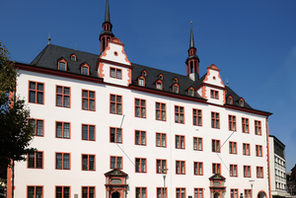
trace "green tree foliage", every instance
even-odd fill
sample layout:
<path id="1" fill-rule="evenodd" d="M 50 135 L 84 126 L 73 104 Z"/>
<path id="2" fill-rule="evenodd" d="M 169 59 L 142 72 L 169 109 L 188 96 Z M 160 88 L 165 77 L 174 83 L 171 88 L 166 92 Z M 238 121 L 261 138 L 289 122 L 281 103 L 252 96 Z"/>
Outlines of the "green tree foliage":
<path id="1" fill-rule="evenodd" d="M 8 52 L 6 48 L 5 48 L 0 41 L 0 170 L 3 174 L 3 172 L 10 164 L 11 160 L 18 161 L 25 160 L 26 154 L 34 150 L 28 146 L 33 137 L 33 129 L 28 124 L 28 119 L 30 115 L 29 109 L 25 105 L 24 101 L 15 96 L 16 80 L 17 76 L 17 72 L 13 62 L 9 61 L 8 56 Z"/>

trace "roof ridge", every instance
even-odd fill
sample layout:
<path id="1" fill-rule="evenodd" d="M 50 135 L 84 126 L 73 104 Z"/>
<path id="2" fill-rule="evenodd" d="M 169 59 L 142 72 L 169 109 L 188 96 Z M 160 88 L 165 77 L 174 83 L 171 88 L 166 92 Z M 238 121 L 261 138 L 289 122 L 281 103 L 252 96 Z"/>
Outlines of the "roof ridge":
<path id="1" fill-rule="evenodd" d="M 99 54 L 97 54 L 89 52 L 79 50 L 75 49 L 62 46 L 53 44 L 48 44 L 55 47 L 57 47 L 62 48 L 70 50 L 72 50 L 83 53 L 87 53 L 93 55 L 99 56 Z"/>

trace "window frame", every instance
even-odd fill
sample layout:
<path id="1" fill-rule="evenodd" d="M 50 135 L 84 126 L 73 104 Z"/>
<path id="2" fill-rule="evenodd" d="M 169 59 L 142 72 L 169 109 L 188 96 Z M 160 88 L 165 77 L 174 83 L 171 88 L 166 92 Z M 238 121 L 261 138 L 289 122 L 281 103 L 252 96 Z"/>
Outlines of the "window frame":
<path id="1" fill-rule="evenodd" d="M 244 197 L 247 198 L 252 198 L 252 189 L 244 189 Z"/>
<path id="2" fill-rule="evenodd" d="M 158 196 L 158 190 L 160 190 L 161 196 L 160 194 L 160 198 L 168 198 L 168 196 L 167 187 L 156 187 L 156 197 L 158 198 L 157 194 Z M 164 192 L 165 190 L 165 194 Z"/>
<path id="3" fill-rule="evenodd" d="M 167 146 L 167 134 L 166 133 L 156 132 L 155 139 L 156 147 L 158 147 L 166 148 Z M 160 139 L 159 143 L 160 141 L 160 143 L 159 147 L 157 144 L 157 135 L 159 134 Z M 164 145 L 162 143 L 163 139 L 163 135 L 165 135 L 165 141 L 164 139 L 165 143 L 165 146 L 161 146 Z"/>
<path id="4" fill-rule="evenodd" d="M 199 137 L 193 137 L 193 150 L 198 151 L 203 151 L 203 138 Z M 199 140 L 201 140 L 201 149 L 199 149 Z M 195 147 L 195 141 L 196 143 L 196 150 Z"/>
<path id="5" fill-rule="evenodd" d="M 199 176 L 203 176 L 204 174 L 204 169 L 203 162 L 195 161 L 193 163 L 193 168 L 194 170 L 193 171 L 194 175 Z M 200 173 L 199 169 L 200 170 L 201 167 L 201 173 Z"/>
<path id="6" fill-rule="evenodd" d="M 37 104 L 45 105 L 43 104 L 45 104 L 44 100 L 45 90 L 45 83 L 41 82 L 33 81 L 28 81 L 28 103 Z M 34 96 L 34 101 L 31 101 L 30 98 L 30 92 L 34 92 L 35 98 Z M 38 93 L 42 94 L 42 101 L 40 104 L 38 101 Z M 35 85 L 35 89 L 30 88 L 30 83 L 34 83 Z M 43 89 L 42 90 L 38 90 L 38 85 L 42 85 Z"/>
<path id="7" fill-rule="evenodd" d="M 34 126 L 35 127 L 31 126 L 33 128 L 34 132 L 34 133 L 33 135 L 37 137 L 44 137 L 44 127 L 45 129 L 44 124 L 44 119 L 29 118 L 28 121 L 29 124 L 31 125 L 30 121 L 34 121 Z M 38 121 L 41 121 L 42 123 L 42 135 L 38 135 Z"/>
<path id="8" fill-rule="evenodd" d="M 60 198 L 66 198 L 64 195 L 64 188 L 69 188 L 69 197 L 68 198 L 72 197 L 71 196 L 71 186 L 55 186 L 55 198 L 57 198 L 57 188 L 62 188 L 62 197 Z"/>
<path id="9" fill-rule="evenodd" d="M 41 188 L 42 192 L 42 197 L 44 197 L 44 189 L 42 185 L 27 185 L 27 187 L 26 196 L 29 197 L 28 193 L 29 195 L 29 188 L 32 188 L 33 186 L 34 190 L 34 198 L 38 197 L 37 196 L 36 192 L 37 194 L 37 188 Z"/>
<path id="10" fill-rule="evenodd" d="M 193 108 L 192 114 L 193 116 L 193 125 L 196 126 L 203 126 L 202 111 L 203 110 L 199 109 Z"/>
<path id="11" fill-rule="evenodd" d="M 251 178 L 252 173 L 251 170 L 251 166 L 249 165 L 244 165 L 243 168 L 243 176 L 246 178 Z"/>
<path id="12" fill-rule="evenodd" d="M 217 163 L 213 162 L 212 165 L 212 174 L 222 174 L 221 171 L 221 163 Z"/>
<path id="13" fill-rule="evenodd" d="M 109 165 L 110 169 L 121 169 L 119 170 L 123 169 L 123 157 L 121 156 L 110 156 L 110 167 Z M 112 167 L 112 158 L 114 158 L 114 163 L 115 161 L 114 168 L 112 168 Z M 120 162 L 120 166 L 118 166 L 118 159 L 122 160 Z"/>
<path id="14" fill-rule="evenodd" d="M 220 113 L 218 112 L 211 112 L 211 128 L 216 129 L 220 129 Z"/>
<path id="15" fill-rule="evenodd" d="M 56 91 L 55 106 L 58 107 L 71 108 L 71 87 L 59 85 L 56 85 Z M 61 96 L 62 98 L 62 103 L 61 101 L 62 105 L 60 107 L 58 104 L 58 96 Z M 65 106 L 65 97 L 69 97 L 69 106 Z M 68 88 L 69 90 L 69 94 L 65 94 L 64 91 L 65 88 Z M 62 93 L 58 93 L 58 87 L 61 87 L 62 89 Z"/>
<path id="16" fill-rule="evenodd" d="M 186 175 L 186 161 L 184 160 L 176 160 L 175 163 L 175 174 L 178 175 Z M 184 171 L 184 172 L 182 171 L 183 169 Z M 178 164 L 180 165 L 177 165 Z"/>
<path id="17" fill-rule="evenodd" d="M 90 66 L 87 64 L 83 64 L 80 66 L 81 74 L 84 75 L 89 76 L 90 74 Z M 83 74 L 84 68 L 88 69 L 87 70 L 87 71 L 86 75 L 84 72 Z"/>
<path id="18" fill-rule="evenodd" d="M 160 121 L 166 121 L 166 103 L 159 102 L 155 102 L 155 119 Z M 157 114 L 158 110 L 159 111 L 159 115 L 160 115 L 159 119 L 158 120 Z M 159 103 L 159 108 L 157 108 L 157 106 Z M 164 109 L 163 110 L 162 105 L 164 105 Z M 163 117 L 163 111 L 164 113 L 164 120 Z"/>
<path id="19" fill-rule="evenodd" d="M 138 86 L 145 87 L 146 83 L 145 85 L 146 81 L 144 76 L 140 76 L 138 79 Z M 141 85 L 140 80 L 143 80 L 143 85 Z"/>
<path id="20" fill-rule="evenodd" d="M 146 118 L 147 111 L 146 106 L 146 101 L 145 99 L 135 98 L 134 103 L 134 108 L 135 106 L 134 113 L 135 117 L 140 118 Z M 144 109 L 145 114 L 146 115 L 142 116 L 142 112 Z M 137 107 L 139 109 L 139 113 L 137 116 Z M 144 106 L 142 106 L 142 102 L 144 102 Z M 138 104 L 137 106 L 137 102 L 138 100 Z"/>
<path id="21" fill-rule="evenodd" d="M 149 197 L 148 196 L 148 194 L 147 187 L 137 187 L 136 185 L 135 190 L 135 198 L 137 197 L 137 189 L 141 190 L 140 191 L 140 198 L 145 198 Z M 145 189 L 145 194 L 146 192 L 145 197 L 143 195 L 143 189 Z"/>
<path id="22" fill-rule="evenodd" d="M 96 171 L 96 155 L 94 154 L 81 154 L 81 170 L 84 171 Z M 85 170 L 83 167 L 83 156 L 87 156 L 87 167 Z M 93 156 L 94 158 L 94 163 L 93 161 L 94 165 L 93 163 L 93 169 L 90 169 L 90 156 Z"/>
<path id="23" fill-rule="evenodd" d="M 135 173 L 147 173 L 147 158 L 139 157 L 135 157 Z M 143 162 L 143 161 L 142 161 L 143 159 L 145 163 L 143 168 Z M 137 171 L 137 166 L 139 166 L 139 171 Z M 137 161 L 138 159 L 140 164 L 137 164 Z M 145 168 L 144 169 L 144 170 L 141 169 Z"/>
<path id="24" fill-rule="evenodd" d="M 71 122 L 59 121 L 55 121 L 55 138 L 64 139 L 71 139 Z M 62 137 L 58 137 L 57 134 L 57 125 L 58 123 L 62 123 Z M 64 126 L 65 124 L 69 124 L 69 137 L 65 137 L 64 134 L 65 129 Z"/>
<path id="25" fill-rule="evenodd" d="M 175 138 L 175 148 L 178 149 L 186 149 L 186 142 L 185 135 L 177 135 L 176 133 Z M 182 140 L 183 137 L 183 142 Z M 178 144 L 176 143 L 178 142 Z M 178 141 L 177 140 L 178 138 Z"/>
<path id="26" fill-rule="evenodd" d="M 256 149 L 255 148 L 256 152 L 256 157 L 263 157 L 263 146 L 261 145 L 255 145 Z"/>
<path id="27" fill-rule="evenodd" d="M 219 100 L 219 91 L 218 90 L 210 89 L 210 98 L 213 99 Z"/>
<path id="28" fill-rule="evenodd" d="M 88 124 L 82 123 L 81 126 L 81 140 L 88 141 L 96 141 L 96 125 L 92 124 Z M 87 128 L 87 139 L 84 139 L 83 134 L 83 126 L 86 126 Z M 94 136 L 93 134 L 94 139 L 90 139 L 90 127 L 94 127 Z"/>
<path id="29" fill-rule="evenodd" d="M 147 144 L 147 136 L 146 133 L 147 135 L 146 131 L 140 130 L 135 130 L 135 145 L 144 146 L 148 145 Z M 143 145 L 142 143 L 141 139 L 142 141 L 142 135 L 144 132 L 144 136 L 145 142 Z M 137 142 L 137 137 L 136 139 L 137 135 L 137 131 L 139 134 L 139 142 Z"/>
<path id="30" fill-rule="evenodd" d="M 185 124 L 185 110 L 184 106 L 175 105 L 174 107 L 175 123 L 184 124 Z M 183 116 L 183 120 L 182 121 L 181 116 Z"/>
<path id="31" fill-rule="evenodd" d="M 229 141 L 229 154 L 238 154 L 237 151 L 237 142 L 231 141 Z"/>
<path id="32" fill-rule="evenodd" d="M 260 178 L 260 179 L 264 178 L 264 167 L 262 166 L 256 166 L 256 178 Z"/>
<path id="33" fill-rule="evenodd" d="M 94 190 L 94 197 L 96 197 L 96 187 L 94 186 L 81 186 L 81 198 L 85 198 L 83 196 L 83 188 L 87 188 L 87 198 L 89 198 L 90 194 L 90 189 L 93 188 Z"/>
<path id="34" fill-rule="evenodd" d="M 260 135 L 261 137 L 262 133 L 262 122 L 258 120 L 254 120 L 255 135 Z"/>
<path id="35" fill-rule="evenodd" d="M 57 61 L 58 71 L 66 71 L 64 72 L 68 71 L 68 65 L 67 61 L 63 58 L 61 58 Z M 60 64 L 60 63 L 64 63 L 65 65 L 65 70 L 63 70 L 59 67 L 61 67 Z"/>
<path id="36" fill-rule="evenodd" d="M 174 83 L 171 88 L 172 93 L 179 94 L 180 88 L 180 87 L 178 83 Z"/>
<path id="37" fill-rule="evenodd" d="M 193 194 L 194 198 L 205 198 L 204 197 L 204 188 L 194 188 L 194 196 Z M 199 195 L 199 191 L 202 190 L 202 196 L 200 197 Z M 197 191 L 198 192 L 196 197 L 195 191 Z"/>
<path id="38" fill-rule="evenodd" d="M 167 174 L 167 159 L 156 159 L 156 174 Z M 166 170 L 164 173 L 163 168 L 163 164 L 165 161 L 165 170 Z M 158 169 L 158 161 L 160 161 L 160 168 L 158 172 Z"/>
<path id="39" fill-rule="evenodd" d="M 248 143 L 243 143 L 243 155 L 250 156 L 251 155 L 250 144 Z"/>
<path id="40" fill-rule="evenodd" d="M 221 141 L 216 139 L 212 139 L 212 152 L 219 153 L 221 153 Z"/>
<path id="41" fill-rule="evenodd" d="M 163 90 L 163 84 L 162 80 L 158 79 L 155 83 L 155 88 L 158 90 Z M 160 84 L 160 86 L 158 89 L 158 84 Z"/>
<path id="42" fill-rule="evenodd" d="M 109 72 L 110 79 L 111 78 L 122 80 L 122 69 L 114 67 L 110 67 Z M 114 68 L 114 76 L 112 76 L 112 74 L 111 70 L 113 70 Z M 120 70 L 120 77 L 117 76 L 117 74 Z"/>
<path id="43" fill-rule="evenodd" d="M 81 94 L 81 108 L 82 110 L 91 111 L 96 111 L 96 91 L 84 89 L 82 89 Z M 90 107 L 90 101 L 93 101 L 94 102 L 94 106 L 92 110 Z M 84 108 L 83 101 L 86 100 L 87 100 L 87 108 Z M 90 92 L 93 92 L 94 96 L 94 98 L 91 98 L 90 96 Z M 84 91 L 88 92 L 87 93 L 87 97 L 84 97 L 83 94 Z"/>
<path id="44" fill-rule="evenodd" d="M 238 177 L 238 165 L 236 164 L 230 164 L 229 173 L 230 177 Z"/>
<path id="45" fill-rule="evenodd" d="M 123 129 L 121 128 L 113 127 L 109 127 L 109 142 L 112 143 L 122 144 L 123 142 Z M 114 141 L 115 142 L 111 141 L 111 131 L 112 129 L 116 130 L 114 132 Z M 118 132 L 116 131 L 120 130 L 120 141 L 118 141 L 118 136 L 117 138 Z"/>
<path id="46" fill-rule="evenodd" d="M 55 152 L 55 170 L 71 170 L 71 153 L 61 152 Z M 57 168 L 57 154 L 62 154 L 62 168 Z M 64 158 L 65 156 L 63 155 L 68 154 L 69 156 L 69 168 L 65 168 L 64 165 L 65 158 Z"/>
<path id="47" fill-rule="evenodd" d="M 237 128 L 236 125 L 237 127 L 236 122 L 236 116 L 232 115 L 228 115 L 228 119 L 229 123 L 228 122 L 229 131 L 237 131 Z"/>
<path id="48" fill-rule="evenodd" d="M 186 188 L 184 187 L 176 187 L 176 198 L 181 198 L 185 197 L 186 198 L 186 193 L 187 195 L 186 191 Z M 179 190 L 180 192 L 179 197 L 177 193 L 179 192 L 177 192 Z M 183 190 L 185 194 L 184 193 L 184 197 L 182 192 Z"/>
<path id="49" fill-rule="evenodd" d="M 123 99 L 122 95 L 110 94 L 110 102 L 109 100 L 110 105 L 110 114 L 121 115 L 122 115 L 123 111 Z M 114 112 L 111 111 L 112 109 L 111 107 L 114 103 Z M 118 106 L 119 104 L 121 108 L 121 112 L 118 111 Z M 111 100 L 112 96 L 114 96 L 114 101 Z M 117 101 L 117 98 L 120 97 L 120 101 Z"/>
<path id="50" fill-rule="evenodd" d="M 242 132 L 245 133 L 250 133 L 249 126 L 249 119 L 244 117 L 242 117 Z"/>
<path id="51" fill-rule="evenodd" d="M 41 151 L 37 150 L 39 151 L 35 151 L 31 153 L 28 153 L 27 156 L 27 161 L 26 159 L 27 163 L 27 168 L 30 169 L 44 169 L 44 151 Z M 42 158 L 42 162 L 41 167 L 37 167 L 37 153 L 41 153 L 42 155 L 41 154 Z M 34 164 L 33 167 L 29 167 L 30 162 L 28 161 L 30 160 L 29 155 L 34 153 L 33 164 Z"/>
<path id="52" fill-rule="evenodd" d="M 233 198 L 239 198 L 239 190 L 237 189 L 230 189 L 230 197 Z"/>

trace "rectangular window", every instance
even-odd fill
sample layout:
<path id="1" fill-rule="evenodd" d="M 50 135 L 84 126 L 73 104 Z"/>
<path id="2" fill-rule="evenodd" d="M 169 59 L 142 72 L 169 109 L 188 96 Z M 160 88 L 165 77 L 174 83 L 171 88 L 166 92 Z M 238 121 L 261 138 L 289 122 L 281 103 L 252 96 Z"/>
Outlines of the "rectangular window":
<path id="1" fill-rule="evenodd" d="M 215 174 L 221 174 L 221 164 L 219 163 L 212 163 L 212 173 Z"/>
<path id="2" fill-rule="evenodd" d="M 29 81 L 29 102 L 32 103 L 40 104 L 44 104 L 44 83 L 37 82 L 31 81 Z"/>
<path id="3" fill-rule="evenodd" d="M 27 198 L 42 198 L 43 196 L 43 187 L 41 186 L 27 186 Z"/>
<path id="4" fill-rule="evenodd" d="M 262 132 L 261 121 L 256 120 L 254 121 L 255 123 L 255 134 L 258 135 L 262 135 Z"/>
<path id="5" fill-rule="evenodd" d="M 164 133 L 156 133 L 156 146 L 159 147 L 166 147 L 166 134 Z"/>
<path id="6" fill-rule="evenodd" d="M 110 159 L 110 169 L 122 169 L 123 167 L 123 161 L 122 156 L 111 156 Z"/>
<path id="7" fill-rule="evenodd" d="M 194 162 L 194 175 L 203 175 L 203 162 Z"/>
<path id="8" fill-rule="evenodd" d="M 252 198 L 252 190 L 250 189 L 246 189 L 244 190 L 245 198 Z"/>
<path id="9" fill-rule="evenodd" d="M 144 118 L 146 118 L 146 100 L 142 99 L 137 99 L 136 97 L 135 102 L 135 117 Z"/>
<path id="10" fill-rule="evenodd" d="M 236 131 L 236 116 L 230 115 L 229 115 L 229 130 L 232 131 Z"/>
<path id="11" fill-rule="evenodd" d="M 176 174 L 180 174 L 185 175 L 185 161 L 180 161 L 176 160 Z"/>
<path id="12" fill-rule="evenodd" d="M 147 188 L 145 187 L 136 187 L 136 198 L 147 198 Z"/>
<path id="13" fill-rule="evenodd" d="M 110 67 L 110 77 L 118 79 L 122 79 L 122 70 L 118 68 L 116 68 Z"/>
<path id="14" fill-rule="evenodd" d="M 56 169 L 66 170 L 70 170 L 70 153 L 56 153 Z"/>
<path id="15" fill-rule="evenodd" d="M 231 198 L 239 198 L 238 195 L 238 189 L 231 189 Z"/>
<path id="16" fill-rule="evenodd" d="M 257 166 L 256 168 L 257 178 L 264 178 L 263 171 L 263 167 L 261 167 Z"/>
<path id="17" fill-rule="evenodd" d="M 56 194 L 55 192 L 55 198 L 70 198 L 70 187 L 68 186 L 56 186 L 55 190 Z"/>
<path id="18" fill-rule="evenodd" d="M 83 154 L 82 155 L 82 170 L 91 171 L 95 171 L 95 155 Z"/>
<path id="19" fill-rule="evenodd" d="M 237 154 L 237 143 L 235 142 L 231 142 L 230 140 L 229 145 L 229 153 L 232 154 Z"/>
<path id="20" fill-rule="evenodd" d="M 156 120 L 166 121 L 166 104 L 164 103 L 157 102 L 155 103 L 156 105 Z"/>
<path id="21" fill-rule="evenodd" d="M 185 136 L 181 135 L 175 135 L 175 148 L 178 149 L 185 149 Z"/>
<path id="22" fill-rule="evenodd" d="M 27 167 L 30 168 L 43 169 L 43 151 L 34 151 L 36 152 L 29 153 L 27 156 Z"/>
<path id="23" fill-rule="evenodd" d="M 165 174 L 167 171 L 167 160 L 163 159 L 157 159 L 156 162 L 156 173 L 160 173 Z"/>
<path id="24" fill-rule="evenodd" d="M 30 125 L 33 129 L 34 135 L 37 136 L 44 136 L 44 122 L 43 120 L 35 119 L 28 119 Z"/>
<path id="25" fill-rule="evenodd" d="M 59 138 L 70 139 L 70 123 L 68 122 L 62 122 L 56 121 L 56 138 Z"/>
<path id="26" fill-rule="evenodd" d="M 95 187 L 93 186 L 82 186 L 82 198 L 95 198 Z"/>
<path id="27" fill-rule="evenodd" d="M 193 125 L 198 126 L 202 126 L 202 110 L 198 109 L 193 109 Z"/>
<path id="28" fill-rule="evenodd" d="M 250 144 L 244 143 L 243 144 L 243 155 L 247 155 L 250 156 Z"/>
<path id="29" fill-rule="evenodd" d="M 216 152 L 220 153 L 221 152 L 220 149 L 220 140 L 218 140 L 212 139 L 212 152 Z"/>
<path id="30" fill-rule="evenodd" d="M 180 106 L 175 106 L 175 123 L 180 123 L 184 124 L 184 107 Z"/>
<path id="31" fill-rule="evenodd" d="M 122 129 L 120 128 L 110 127 L 110 142 L 113 143 L 122 143 Z"/>
<path id="32" fill-rule="evenodd" d="M 176 198 L 186 198 L 186 189 L 184 188 L 176 188 Z"/>
<path id="33" fill-rule="evenodd" d="M 156 191 L 157 197 L 158 198 L 167 198 L 167 188 L 162 187 L 158 187 Z"/>
<path id="34" fill-rule="evenodd" d="M 65 107 L 70 108 L 70 87 L 60 86 L 57 85 L 56 88 L 56 106 L 61 107 Z"/>
<path id="35" fill-rule="evenodd" d="M 135 162 L 136 165 L 135 170 L 136 173 L 145 173 L 147 172 L 146 165 L 146 158 L 136 158 L 135 160 L 136 164 Z"/>
<path id="36" fill-rule="evenodd" d="M 242 118 L 242 132 L 245 133 L 249 133 L 249 119 L 247 118 Z"/>
<path id="37" fill-rule="evenodd" d="M 82 109 L 85 110 L 95 111 L 95 91 L 86 90 L 82 90 Z"/>
<path id="38" fill-rule="evenodd" d="M 121 116 L 122 112 L 122 96 L 118 95 L 112 94 L 110 96 L 110 113 L 115 114 L 120 114 Z"/>
<path id="39" fill-rule="evenodd" d="M 193 137 L 193 149 L 198 151 L 202 151 L 203 149 L 203 139 L 198 137 Z"/>
<path id="40" fill-rule="evenodd" d="M 194 188 L 194 198 L 204 198 L 204 192 L 203 188 Z"/>
<path id="41" fill-rule="evenodd" d="M 243 168 L 244 173 L 244 177 L 250 178 L 251 176 L 251 166 L 247 165 L 244 165 Z"/>
<path id="42" fill-rule="evenodd" d="M 211 120 L 212 120 L 211 124 L 212 128 L 216 128 L 219 129 L 220 127 L 220 117 L 219 113 L 215 112 L 211 112 Z"/>
<path id="43" fill-rule="evenodd" d="M 145 146 L 146 144 L 146 131 L 144 131 L 136 130 L 135 133 L 135 145 L 140 145 Z"/>
<path id="44" fill-rule="evenodd" d="M 166 121 L 166 105 L 165 103 L 155 102 L 155 116 L 156 120 Z"/>
<path id="45" fill-rule="evenodd" d="M 237 177 L 238 175 L 238 168 L 236 164 L 230 164 L 230 176 L 233 177 Z"/>
<path id="46" fill-rule="evenodd" d="M 216 90 L 210 90 L 211 98 L 214 99 L 219 99 L 219 94 L 217 93 L 220 93 Z"/>
<path id="47" fill-rule="evenodd" d="M 95 140 L 95 125 L 83 124 L 82 125 L 82 140 L 96 141 Z"/>
<path id="48" fill-rule="evenodd" d="M 261 145 L 256 145 L 256 156 L 258 157 L 262 157 L 263 155 L 263 150 Z"/>

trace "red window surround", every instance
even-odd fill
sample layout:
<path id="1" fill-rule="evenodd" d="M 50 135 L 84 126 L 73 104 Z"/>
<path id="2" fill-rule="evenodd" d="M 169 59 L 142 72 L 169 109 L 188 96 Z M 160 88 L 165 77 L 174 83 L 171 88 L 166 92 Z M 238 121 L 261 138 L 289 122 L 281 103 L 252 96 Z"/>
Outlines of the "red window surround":
<path id="1" fill-rule="evenodd" d="M 122 169 L 123 167 L 123 157 L 121 156 L 110 156 L 110 169 Z"/>
<path id="2" fill-rule="evenodd" d="M 44 197 L 43 188 L 43 186 L 27 186 L 27 197 L 32 196 L 35 198 L 38 197 Z"/>
<path id="3" fill-rule="evenodd" d="M 165 121 L 166 121 L 166 104 L 164 103 L 157 102 L 155 103 L 156 105 L 155 104 L 156 112 L 156 120 Z"/>
<path id="4" fill-rule="evenodd" d="M 212 173 L 215 174 L 221 174 L 221 164 L 219 163 L 212 163 Z"/>
<path id="5" fill-rule="evenodd" d="M 110 94 L 110 113 L 115 114 L 123 115 L 122 114 L 122 96 L 120 95 Z"/>
<path id="6" fill-rule="evenodd" d="M 96 105 L 95 100 L 96 102 L 96 96 L 95 91 L 87 90 L 82 89 L 82 109 L 85 110 L 95 111 L 96 109 Z"/>
<path id="7" fill-rule="evenodd" d="M 244 173 L 244 177 L 249 178 L 251 177 L 251 166 L 247 165 L 244 165 L 243 168 Z"/>
<path id="8" fill-rule="evenodd" d="M 29 81 L 29 86 L 28 84 L 29 89 L 28 96 L 28 102 L 31 103 L 40 104 L 44 104 L 44 83 L 39 82 Z"/>
<path id="9" fill-rule="evenodd" d="M 184 161 L 176 160 L 176 174 L 181 175 L 185 175 L 186 173 L 186 161 Z"/>
<path id="10" fill-rule="evenodd" d="M 162 147 L 166 148 L 167 144 L 167 137 L 165 133 L 156 133 L 156 147 Z"/>
<path id="11" fill-rule="evenodd" d="M 122 79 L 122 70 L 118 68 L 110 67 L 110 76 L 111 78 Z"/>
<path id="12" fill-rule="evenodd" d="M 184 124 L 185 122 L 184 112 L 184 108 L 183 106 L 179 106 L 175 105 L 175 123 L 180 123 Z"/>
<path id="13" fill-rule="evenodd" d="M 262 157 L 263 155 L 263 150 L 262 145 L 256 145 L 256 156 L 258 157 Z"/>
<path id="14" fill-rule="evenodd" d="M 254 121 L 255 127 L 255 134 L 258 135 L 262 135 L 262 132 L 261 121 L 256 120 Z"/>
<path id="15" fill-rule="evenodd" d="M 71 88 L 69 87 L 56 85 L 56 106 L 60 107 L 64 107 L 69 108 L 71 107 Z"/>
<path id="16" fill-rule="evenodd" d="M 120 128 L 110 127 L 110 143 L 120 143 L 124 142 L 122 140 L 122 129 Z"/>
<path id="17" fill-rule="evenodd" d="M 250 144 L 246 143 L 243 143 L 243 155 L 247 155 L 250 156 L 251 155 L 250 152 Z"/>
<path id="18" fill-rule="evenodd" d="M 89 154 L 81 154 L 82 158 L 81 156 L 82 162 L 82 170 L 89 171 L 94 171 L 96 170 L 95 166 L 96 168 L 96 162 L 95 157 L 96 159 L 95 155 Z"/>
<path id="19" fill-rule="evenodd" d="M 185 198 L 186 196 L 186 188 L 176 188 L 176 198 Z"/>
<path id="20" fill-rule="evenodd" d="M 203 162 L 194 162 L 194 175 L 199 175 L 199 176 L 203 175 Z"/>
<path id="21" fill-rule="evenodd" d="M 135 172 L 138 173 L 147 173 L 147 162 L 146 158 L 135 158 Z"/>
<path id="22" fill-rule="evenodd" d="M 185 136 L 181 135 L 175 135 L 175 148 L 178 149 L 185 149 Z"/>
<path id="23" fill-rule="evenodd" d="M 199 137 L 193 137 L 193 150 L 202 151 L 203 149 L 203 139 Z"/>
<path id="24" fill-rule="evenodd" d="M 55 186 L 55 198 L 70 198 L 71 192 L 71 187 L 69 186 Z"/>
<path id="25" fill-rule="evenodd" d="M 56 152 L 55 155 L 55 169 L 64 170 L 70 170 L 71 168 L 71 154 L 69 153 Z"/>
<path id="26" fill-rule="evenodd" d="M 32 118 L 28 119 L 28 121 L 29 123 L 33 129 L 34 133 L 34 136 L 44 137 L 44 120 L 39 119 L 35 119 Z"/>
<path id="27" fill-rule="evenodd" d="M 135 98 L 135 117 L 144 118 L 146 118 L 146 100 L 142 99 Z"/>
<path id="28" fill-rule="evenodd" d="M 230 141 L 229 144 L 229 153 L 232 154 L 237 154 L 237 143 L 235 142 Z"/>
<path id="29" fill-rule="evenodd" d="M 249 119 L 247 118 L 242 118 L 242 132 L 245 133 L 249 133 Z"/>
<path id="30" fill-rule="evenodd" d="M 238 169 L 237 164 L 230 164 L 230 177 L 238 177 Z"/>
<path id="31" fill-rule="evenodd" d="M 43 151 L 37 151 L 27 154 L 27 168 L 42 169 L 44 168 L 44 158 Z"/>
<path id="32" fill-rule="evenodd" d="M 257 178 L 264 178 L 263 169 L 263 167 L 257 166 L 256 168 L 257 174 Z"/>
<path id="33" fill-rule="evenodd" d="M 147 144 L 146 137 L 146 131 L 135 130 L 135 145 L 147 146 L 145 145 Z"/>
<path id="34" fill-rule="evenodd" d="M 138 198 L 146 198 L 147 196 L 147 187 L 136 187 L 135 193 L 136 193 L 135 197 Z"/>
<path id="35" fill-rule="evenodd" d="M 165 159 L 156 159 L 156 173 L 161 174 L 163 174 L 167 172 L 167 160 Z"/>
<path id="36" fill-rule="evenodd" d="M 219 99 L 219 92 L 216 90 L 212 90 L 211 88 L 210 92 L 212 100 L 213 99 Z"/>
<path id="37" fill-rule="evenodd" d="M 198 109 L 193 109 L 193 125 L 196 126 L 202 126 L 202 110 Z"/>
<path id="38" fill-rule="evenodd" d="M 216 128 L 219 129 L 220 127 L 220 114 L 216 112 L 211 112 L 211 120 L 212 120 L 211 124 L 212 128 Z"/>
<path id="39" fill-rule="evenodd" d="M 229 115 L 229 130 L 232 131 L 236 131 L 236 116 L 230 115 Z"/>
<path id="40" fill-rule="evenodd" d="M 156 190 L 156 197 L 159 198 L 168 198 L 167 192 L 167 188 L 165 187 L 166 188 L 162 187 L 157 187 Z"/>
<path id="41" fill-rule="evenodd" d="M 81 65 L 81 74 L 85 75 L 89 75 L 91 73 L 89 72 L 90 68 L 89 65 L 85 64 Z"/>
<path id="42" fill-rule="evenodd" d="M 96 197 L 96 190 L 95 186 L 82 186 L 82 193 L 81 193 L 83 198 L 89 198 Z"/>
<path id="43" fill-rule="evenodd" d="M 56 121 L 56 138 L 70 139 L 71 137 L 71 123 L 69 122 Z"/>
<path id="44" fill-rule="evenodd" d="M 95 141 L 96 141 L 96 127 L 95 125 L 85 124 L 80 125 L 82 126 L 81 131 L 82 129 L 81 134 L 82 135 L 81 138 L 82 140 Z"/>
<path id="45" fill-rule="evenodd" d="M 220 145 L 221 147 L 220 143 L 220 140 L 218 140 L 212 139 L 212 152 L 215 152 L 220 153 L 221 152 L 220 148 L 221 150 Z"/>

